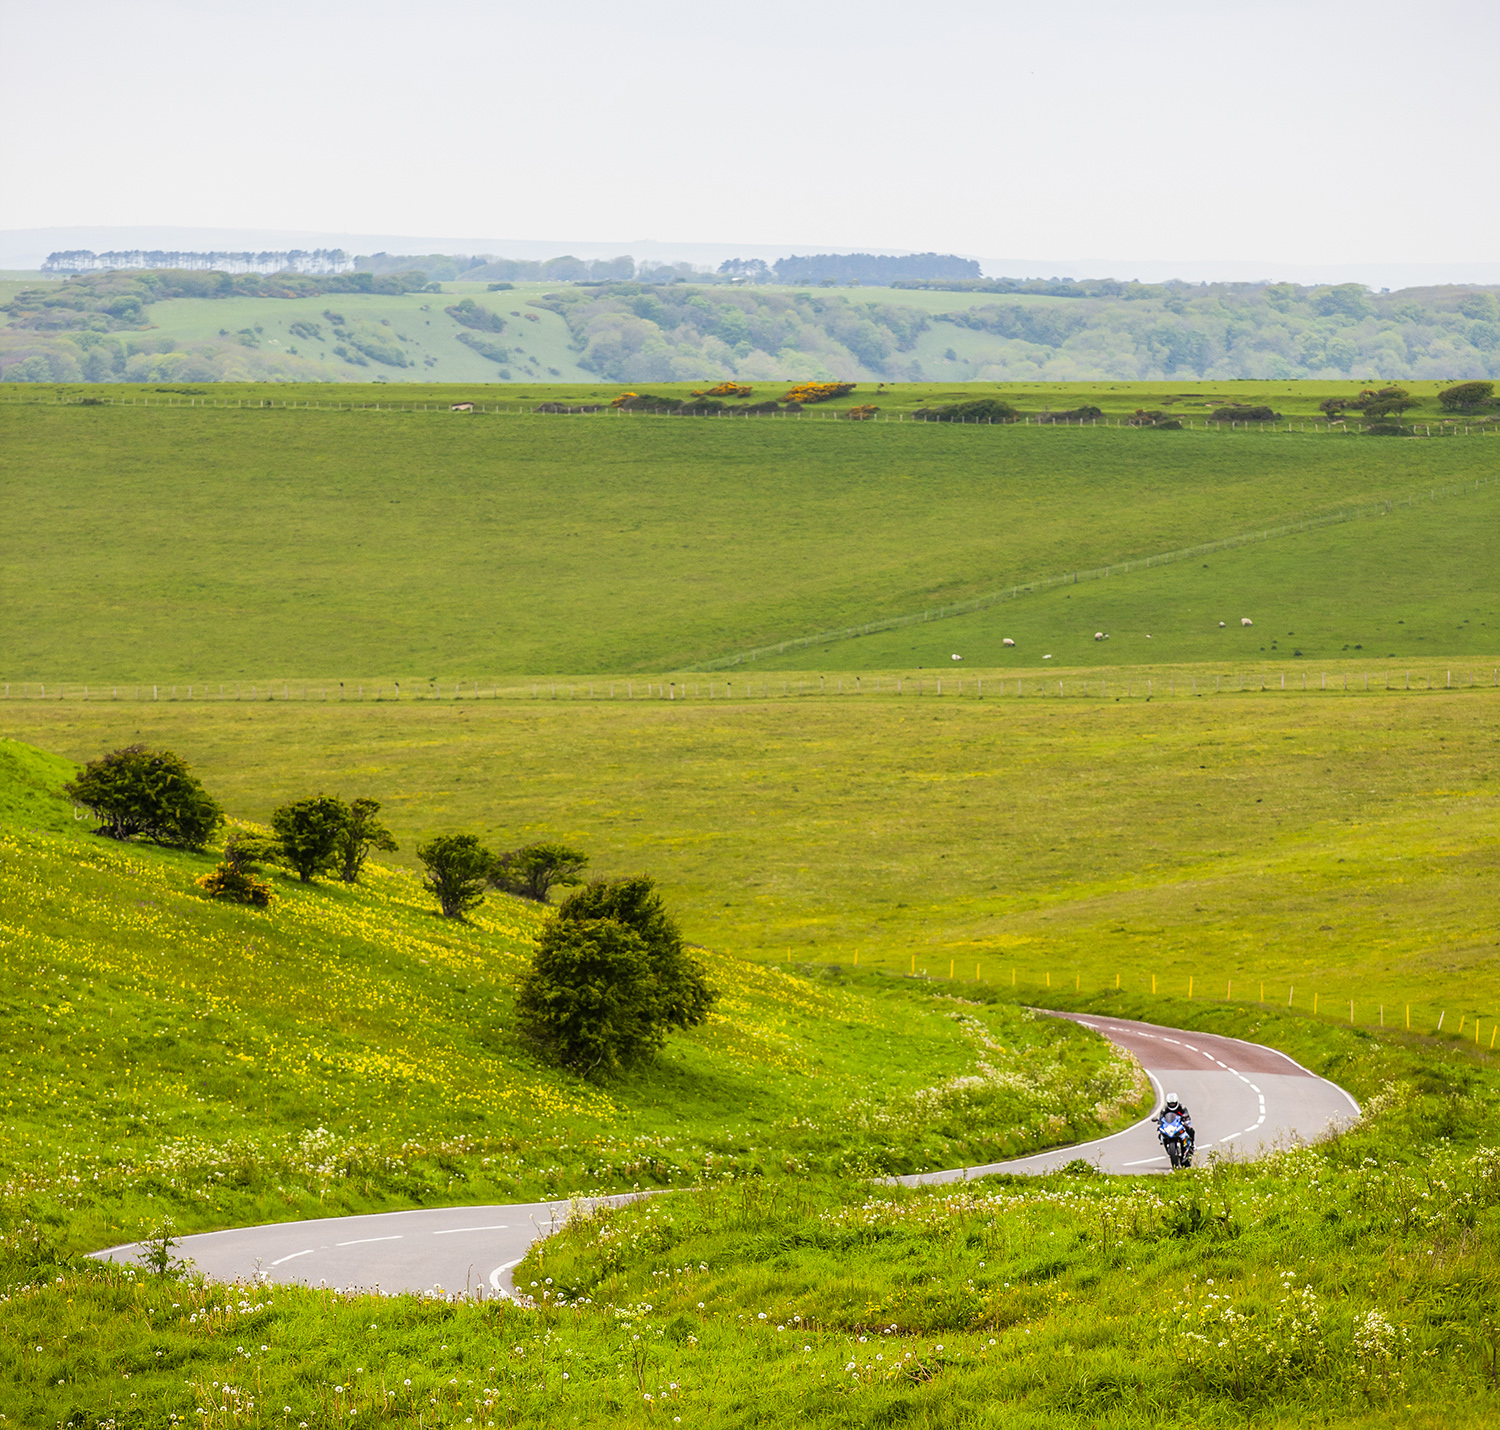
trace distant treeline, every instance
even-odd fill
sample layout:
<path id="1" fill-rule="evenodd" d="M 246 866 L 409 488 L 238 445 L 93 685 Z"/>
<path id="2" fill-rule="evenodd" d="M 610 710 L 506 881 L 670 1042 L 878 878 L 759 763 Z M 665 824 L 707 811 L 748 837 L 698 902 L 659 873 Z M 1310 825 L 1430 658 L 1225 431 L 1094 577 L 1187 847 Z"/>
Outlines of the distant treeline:
<path id="1" fill-rule="evenodd" d="M 87 250 L 60 251 L 51 253 L 42 265 L 41 272 L 51 274 L 69 274 L 130 269 L 207 271 L 216 270 L 234 274 L 251 273 L 270 274 L 283 272 L 318 275 L 348 272 L 358 265 L 343 249 L 310 251 L 240 252 L 216 251 L 201 252 L 146 250 L 95 252 Z"/>
<path id="2" fill-rule="evenodd" d="M 893 256 L 858 253 L 783 257 L 770 265 L 759 259 L 730 259 L 720 265 L 718 275 L 740 281 L 787 284 L 895 286 L 929 283 L 938 286 L 984 282 L 979 263 L 953 255 L 930 253 Z"/>

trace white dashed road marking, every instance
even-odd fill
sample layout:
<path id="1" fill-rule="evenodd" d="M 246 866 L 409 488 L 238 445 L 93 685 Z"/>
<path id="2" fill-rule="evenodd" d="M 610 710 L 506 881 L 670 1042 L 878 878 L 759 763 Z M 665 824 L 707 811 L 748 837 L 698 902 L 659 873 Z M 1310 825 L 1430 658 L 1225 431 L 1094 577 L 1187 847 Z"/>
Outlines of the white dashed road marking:
<path id="1" fill-rule="evenodd" d="M 335 1247 L 342 1247 L 403 1239 L 400 1234 L 387 1236 L 366 1238 L 337 1243 Z"/>
<path id="2" fill-rule="evenodd" d="M 283 1257 L 271 1262 L 270 1265 L 277 1266 L 293 1259 L 315 1253 L 313 1248 L 297 1252 Z"/>

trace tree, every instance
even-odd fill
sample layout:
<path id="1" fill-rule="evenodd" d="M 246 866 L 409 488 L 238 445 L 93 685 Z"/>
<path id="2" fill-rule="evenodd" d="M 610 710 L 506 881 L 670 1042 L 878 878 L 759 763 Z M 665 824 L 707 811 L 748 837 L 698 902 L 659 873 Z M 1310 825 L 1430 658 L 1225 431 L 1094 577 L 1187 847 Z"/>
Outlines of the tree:
<path id="1" fill-rule="evenodd" d="M 580 851 L 556 842 L 541 842 L 499 855 L 490 877 L 491 886 L 543 903 L 548 902 L 551 888 L 555 886 L 575 886 L 583 882 L 582 873 L 589 863 L 589 857 Z"/>
<path id="2" fill-rule="evenodd" d="M 558 916 L 545 927 L 533 963 L 519 986 L 516 1005 L 521 1032 L 551 1061 L 588 1076 L 604 1071 L 616 1072 L 656 1051 L 664 1041 L 667 1023 L 662 1019 L 650 948 L 635 931 L 612 919 L 565 919 Z"/>
<path id="3" fill-rule="evenodd" d="M 394 852 L 399 847 L 389 830 L 375 818 L 381 807 L 378 801 L 363 798 L 354 800 L 348 808 L 347 817 L 335 840 L 335 855 L 340 879 L 347 884 L 355 884 L 371 850 Z"/>
<path id="4" fill-rule="evenodd" d="M 1439 404 L 1446 411 L 1469 412 L 1489 403 L 1494 395 L 1495 383 L 1490 381 L 1471 381 L 1458 384 L 1442 391 L 1438 395 Z"/>
<path id="5" fill-rule="evenodd" d="M 567 898 L 559 908 L 559 918 L 565 921 L 611 920 L 633 930 L 644 942 L 650 954 L 653 979 L 657 987 L 659 1015 L 667 1027 L 684 1028 L 702 1024 L 718 994 L 708 987 L 702 965 L 688 954 L 678 928 L 649 876 L 638 876 L 624 881 L 593 881 Z"/>
<path id="6" fill-rule="evenodd" d="M 339 839 L 352 814 L 338 797 L 320 795 L 276 808 L 272 815 L 272 826 L 278 840 L 283 861 L 296 871 L 301 882 L 309 884 L 314 876 L 337 867 Z"/>
<path id="7" fill-rule="evenodd" d="M 204 789 L 185 762 L 168 750 L 152 751 L 140 744 L 118 749 L 88 764 L 75 779 L 64 786 L 64 793 L 76 803 L 88 809 L 101 825 L 93 832 L 122 841 L 139 834 L 165 845 L 201 849 L 223 820 L 222 808 Z"/>
<path id="8" fill-rule="evenodd" d="M 437 899 L 444 917 L 462 918 L 465 912 L 483 902 L 483 890 L 495 863 L 493 854 L 484 848 L 476 836 L 467 834 L 439 836 L 417 847 L 417 856 L 425 867 L 427 886 Z"/>

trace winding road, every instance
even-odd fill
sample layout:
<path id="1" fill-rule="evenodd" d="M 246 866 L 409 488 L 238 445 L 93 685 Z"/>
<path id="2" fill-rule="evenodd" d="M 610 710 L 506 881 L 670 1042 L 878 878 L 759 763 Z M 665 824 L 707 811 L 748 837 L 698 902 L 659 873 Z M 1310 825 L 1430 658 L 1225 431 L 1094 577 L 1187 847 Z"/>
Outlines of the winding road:
<path id="1" fill-rule="evenodd" d="M 528 1204 L 428 1209 L 257 1226 L 183 1237 L 177 1251 L 213 1280 L 249 1282 L 258 1275 L 273 1282 L 486 1296 L 512 1294 L 511 1271 L 535 1240 L 553 1232 L 567 1215 L 572 1203 L 562 1200 Z M 1175 1092 L 1193 1113 L 1199 1158 L 1211 1149 L 1246 1159 L 1278 1146 L 1318 1138 L 1331 1126 L 1359 1115 L 1356 1101 L 1336 1085 L 1307 1071 L 1284 1054 L 1241 1040 L 1094 1015 L 1057 1014 L 1087 1026 L 1137 1056 L 1151 1078 L 1158 1100 Z M 1111 1136 L 1002 1163 L 911 1175 L 894 1180 L 909 1186 L 939 1184 L 997 1173 L 1043 1174 L 1081 1157 L 1106 1172 L 1127 1175 L 1167 1171 L 1168 1164 L 1149 1118 Z M 142 1248 L 132 1243 L 93 1253 L 98 1259 L 135 1262 Z M 631 1199 L 628 1195 L 595 1199 L 591 1204 L 616 1204 Z"/>

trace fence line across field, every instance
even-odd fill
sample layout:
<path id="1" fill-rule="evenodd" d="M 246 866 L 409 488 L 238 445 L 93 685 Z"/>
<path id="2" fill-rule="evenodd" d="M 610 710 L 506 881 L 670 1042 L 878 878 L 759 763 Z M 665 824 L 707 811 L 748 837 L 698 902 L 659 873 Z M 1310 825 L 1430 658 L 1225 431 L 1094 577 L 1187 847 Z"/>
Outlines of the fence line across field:
<path id="1" fill-rule="evenodd" d="M 380 402 L 345 403 L 304 400 L 155 396 L 104 396 L 64 394 L 47 397 L 5 396 L 9 404 L 44 405 L 93 405 L 270 410 L 413 412 L 449 412 L 460 410 L 460 404 Z M 564 410 L 547 412 L 527 404 L 461 402 L 462 414 L 561 417 L 646 417 L 690 419 L 735 419 L 850 420 L 845 410 L 781 412 L 682 412 L 671 409 L 625 409 L 602 405 L 592 412 L 566 410 L 569 405 L 580 408 L 595 405 L 586 402 L 549 404 Z M 1010 420 L 975 417 L 946 418 L 910 412 L 877 413 L 854 418 L 855 423 L 873 421 L 949 426 L 1020 426 L 1157 430 L 1152 423 L 1109 417 L 1073 419 L 1064 417 L 1024 416 Z M 1363 435 L 1363 429 L 1342 423 L 1302 419 L 1290 421 L 1217 421 L 1210 417 L 1196 423 L 1191 417 L 1171 417 L 1187 430 Z M 1490 436 L 1500 429 L 1486 423 L 1441 422 L 1437 424 L 1411 424 L 1412 433 L 1420 429 L 1424 436 Z"/>
<path id="2" fill-rule="evenodd" d="M 1414 1004 L 1409 1001 L 1384 1004 L 1377 997 L 1349 998 L 1345 992 L 1330 999 L 1319 991 L 1303 991 L 1299 1001 L 1296 984 L 1243 976 L 1224 978 L 1225 995 L 1204 991 L 1203 976 L 1178 974 L 1171 981 L 1156 973 L 1134 972 L 1130 976 L 1138 982 L 1137 991 L 1144 995 L 1148 978 L 1152 997 L 1184 996 L 1194 1002 L 1280 1006 L 1280 988 L 1286 987 L 1286 1008 L 1328 1021 L 1440 1036 L 1454 1003 L 1435 1000 Z M 972 981 L 967 973 L 969 954 L 961 962 L 957 955 L 950 955 L 946 981 L 1008 987 L 1019 991 L 1025 986 L 1040 992 L 1069 991 L 1082 994 L 1082 972 L 1073 969 L 1073 989 L 1068 991 L 1066 972 L 1055 983 L 1053 971 L 1029 972 L 1023 981 L 1018 964 L 1002 956 L 975 959 Z M 1459 1024 L 1448 1036 L 1468 1042 L 1470 1026 L 1474 1045 L 1494 1052 L 1500 1039 L 1500 1014 L 1458 1010 Z M 931 957 L 911 951 L 905 976 L 944 982 L 938 954 L 939 972 L 930 972 Z M 1115 973 L 1113 982 L 1091 983 L 1090 992 L 1131 991 L 1122 988 L 1122 973 Z M 802 960 L 803 968 L 840 968 L 842 958 L 836 963 Z M 852 949 L 851 967 L 860 967 L 859 948 Z M 1237 985 L 1252 990 L 1235 998 Z M 788 959 L 797 965 L 789 947 Z"/>
<path id="3" fill-rule="evenodd" d="M 408 701 L 683 701 L 802 699 L 810 697 L 1041 698 L 1120 700 L 1200 697 L 1229 694 L 1384 694 L 1500 688 L 1500 666 L 1491 666 L 1487 682 L 1482 667 L 1324 671 L 1196 673 L 1140 676 L 1051 677 L 1046 675 L 922 676 L 862 674 L 750 680 L 635 679 L 498 682 L 293 681 L 201 683 L 138 683 L 4 682 L 3 700 L 198 703 L 266 702 L 369 703 Z"/>

